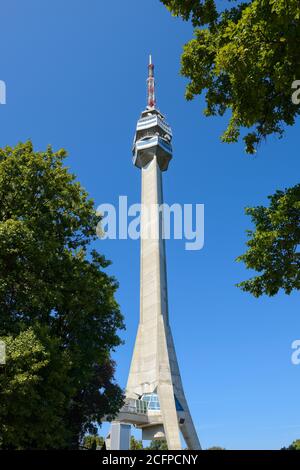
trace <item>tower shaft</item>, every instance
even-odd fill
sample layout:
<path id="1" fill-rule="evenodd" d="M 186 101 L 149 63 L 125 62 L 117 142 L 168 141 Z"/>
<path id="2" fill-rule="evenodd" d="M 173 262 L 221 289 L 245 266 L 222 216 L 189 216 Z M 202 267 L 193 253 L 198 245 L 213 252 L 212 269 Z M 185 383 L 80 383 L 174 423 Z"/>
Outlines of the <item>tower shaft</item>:
<path id="1" fill-rule="evenodd" d="M 160 414 L 157 410 L 152 412 L 153 426 L 154 433 L 158 429 L 157 424 L 162 423 L 163 433 L 167 441 L 169 449 L 181 449 L 180 429 L 190 449 L 199 449 L 200 445 L 190 414 L 184 393 L 169 322 L 166 267 L 165 241 L 162 237 L 163 221 L 163 215 L 159 207 L 163 203 L 162 174 L 155 156 L 142 170 L 141 256 L 140 279 L 140 321 L 126 391 L 126 395 L 131 398 L 141 397 L 157 393 L 160 406 Z"/>
<path id="2" fill-rule="evenodd" d="M 154 206 L 162 203 L 162 182 L 161 173 L 157 163 L 156 156 L 142 169 L 141 226 L 140 269 L 140 319 L 136 345 L 127 385 L 127 393 L 141 395 L 145 393 L 152 393 L 158 384 L 158 375 L 159 371 L 157 361 L 159 342 L 158 330 L 161 323 L 165 324 L 168 315 L 167 304 L 167 288 L 165 264 L 165 251 L 164 242 L 160 236 L 161 228 L 161 216 Z"/>

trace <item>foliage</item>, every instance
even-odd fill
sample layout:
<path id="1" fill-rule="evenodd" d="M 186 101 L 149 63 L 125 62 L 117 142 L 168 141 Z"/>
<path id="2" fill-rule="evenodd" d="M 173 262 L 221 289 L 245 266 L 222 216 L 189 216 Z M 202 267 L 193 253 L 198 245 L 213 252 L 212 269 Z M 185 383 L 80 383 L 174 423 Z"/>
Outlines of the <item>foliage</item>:
<path id="1" fill-rule="evenodd" d="M 274 195 L 269 196 L 270 202 L 269 207 L 259 206 L 258 207 L 246 208 L 246 214 L 250 215 L 255 227 L 255 231 L 247 231 L 250 238 L 247 242 L 248 251 L 237 259 L 244 262 L 249 269 L 254 269 L 261 274 L 249 280 L 240 283 L 239 287 L 257 297 L 263 294 L 273 296 L 282 288 L 288 295 L 294 290 L 300 289 L 300 255 L 299 251 L 300 241 L 300 184 L 295 186 L 284 191 L 277 191 Z"/>
<path id="2" fill-rule="evenodd" d="M 206 449 L 210 451 L 211 450 L 226 450 L 224 448 L 217 446 L 213 446 L 213 447 Z"/>
<path id="3" fill-rule="evenodd" d="M 300 450 L 300 439 L 294 441 L 293 442 L 288 448 L 288 450 Z"/>
<path id="4" fill-rule="evenodd" d="M 96 450 L 103 447 L 105 441 L 103 437 L 101 436 L 89 434 L 89 435 L 84 436 L 83 441 L 83 447 L 90 450 Z"/>
<path id="5" fill-rule="evenodd" d="M 213 25 L 217 19 L 218 15 L 214 0 L 161 0 L 164 5 L 176 16 L 180 16 L 184 21 L 191 19 L 193 26 L 200 26 L 204 25 L 208 23 Z"/>
<path id="6" fill-rule="evenodd" d="M 143 448 L 143 444 L 141 440 L 137 440 L 133 437 L 135 436 L 131 436 L 130 443 L 130 450 L 142 450 Z"/>
<path id="7" fill-rule="evenodd" d="M 194 33 L 195 37 L 185 45 L 182 57 L 182 74 L 190 79 L 186 91 L 186 98 L 190 100 L 205 91 L 206 105 L 205 116 L 223 115 L 228 110 L 231 116 L 228 126 L 222 137 L 223 142 L 237 142 L 242 128 L 248 128 L 248 132 L 244 137 L 247 153 L 254 153 L 258 144 L 270 134 L 282 136 L 286 125 L 293 125 L 300 112 L 300 107 L 292 103 L 292 83 L 300 77 L 299 39 L 300 35 L 300 4 L 298 0 L 260 0 L 227 2 L 229 8 L 217 12 L 215 2 L 211 0 L 161 0 L 173 14 L 187 20 L 191 17 L 193 25 L 197 27 Z"/>
<path id="8" fill-rule="evenodd" d="M 285 447 L 280 450 L 300 450 L 300 439 L 294 441 L 293 442 L 290 446 L 286 448 L 287 447 Z"/>
<path id="9" fill-rule="evenodd" d="M 0 447 L 5 449 L 10 448 L 19 449 L 33 447 L 44 449 L 55 447 L 70 437 L 68 431 L 63 423 L 64 412 L 72 393 L 72 387 L 68 375 L 70 364 L 67 352 L 61 354 L 58 341 L 50 336 L 46 329 L 38 333 L 43 337 L 43 343 L 38 339 L 34 329 L 30 328 L 15 337 L 9 336 L 0 338 L 6 343 L 6 362 L 5 373 L 0 374 Z"/>
<path id="10" fill-rule="evenodd" d="M 152 440 L 149 447 L 146 449 L 153 450 L 168 450 L 167 444 L 166 440 L 162 439 L 157 439 L 159 440 Z"/>
<path id="11" fill-rule="evenodd" d="M 112 417 L 121 406 L 123 399 L 122 392 L 114 381 L 114 364 L 110 357 L 110 351 L 116 348 L 121 342 L 116 330 L 123 328 L 123 320 L 114 297 L 117 286 L 116 280 L 103 271 L 110 263 L 95 250 L 90 250 L 89 246 L 96 238 L 95 229 L 99 219 L 86 192 L 63 164 L 66 153 L 63 149 L 55 153 L 50 147 L 44 152 L 35 152 L 30 141 L 12 148 L 8 147 L 0 150 L 0 336 L 5 336 L 17 341 L 20 334 L 27 331 L 34 333 L 47 365 L 37 369 L 36 374 L 44 374 L 42 380 L 30 381 L 32 393 L 39 395 L 39 386 L 51 387 L 51 376 L 45 375 L 48 367 L 51 371 L 57 363 L 57 391 L 66 395 L 60 399 L 65 412 L 63 417 L 53 398 L 53 409 L 48 411 L 53 416 L 57 411 L 57 420 L 62 419 L 61 439 L 51 446 L 76 448 L 84 434 L 95 430 L 95 423 L 99 423 L 104 415 Z M 25 413 L 15 422 L 6 413 L 7 421 L 1 421 L 2 428 L 9 426 L 25 436 L 28 418 Z M 45 438 L 32 419 L 31 443 L 27 438 L 27 448 L 42 448 Z M 16 442 L 25 442 L 25 437 L 10 433 L 9 441 L 11 446 Z M 67 394 L 60 386 L 60 367 L 68 387 Z M 14 366 L 12 361 L 10 372 L 13 381 Z M 25 361 L 19 368 L 26 374 Z M 52 407 L 51 399 L 46 406 Z"/>
<path id="12" fill-rule="evenodd" d="M 130 441 L 130 450 L 167 450 L 167 444 L 165 440 L 152 440 L 149 446 L 144 448 L 142 440 L 138 440 L 133 436 L 131 436 Z M 83 446 L 89 449 L 94 449 L 98 446 L 102 447 L 104 443 L 104 438 L 100 436 L 94 435 L 86 435 L 83 440 Z"/>

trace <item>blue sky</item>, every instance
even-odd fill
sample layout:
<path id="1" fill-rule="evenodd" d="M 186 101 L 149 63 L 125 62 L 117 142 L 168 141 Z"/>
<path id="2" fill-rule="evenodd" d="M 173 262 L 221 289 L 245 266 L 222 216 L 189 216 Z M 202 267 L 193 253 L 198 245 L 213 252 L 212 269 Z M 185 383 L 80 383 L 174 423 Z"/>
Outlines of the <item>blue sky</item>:
<path id="1" fill-rule="evenodd" d="M 244 214 L 244 206 L 265 203 L 268 194 L 299 182 L 299 121 L 282 140 L 270 138 L 255 157 L 246 156 L 242 144 L 231 145 L 221 144 L 219 137 L 226 124 L 225 118 L 205 118 L 202 113 L 203 101 L 185 102 L 184 95 L 186 80 L 179 75 L 181 48 L 192 35 L 192 25 L 173 18 L 158 0 L 117 0 L 113 2 L 73 0 L 2 0 L 0 42 L 2 46 L 0 76 L 7 84 L 7 104 L 0 107 L 0 146 L 9 145 L 31 138 L 36 149 L 44 149 L 50 142 L 55 149 L 63 147 L 69 151 L 68 166 L 98 204 L 105 202 L 117 203 L 119 195 L 128 195 L 130 203 L 140 202 L 140 171 L 131 164 L 131 147 L 136 121 L 145 105 L 147 55 L 152 52 L 156 70 L 158 106 L 166 115 L 174 134 L 174 157 L 164 178 L 164 195 L 167 203 L 205 203 L 205 247 L 200 251 L 185 251 L 183 241 L 167 241 L 170 318 L 187 398 L 203 447 L 220 445 L 230 449 L 279 448 L 300 437 L 300 366 L 291 365 L 291 343 L 300 336 L 299 293 L 256 299 L 236 288 L 235 283 L 251 275 L 234 259 L 245 250 L 246 229 L 250 228 L 250 221 Z M 114 355 L 117 362 L 117 379 L 123 387 L 126 383 L 139 315 L 139 241 L 98 241 L 97 248 L 113 261 L 110 271 L 121 282 L 117 297 L 125 318 L 127 330 L 121 334 L 125 342 Z"/>

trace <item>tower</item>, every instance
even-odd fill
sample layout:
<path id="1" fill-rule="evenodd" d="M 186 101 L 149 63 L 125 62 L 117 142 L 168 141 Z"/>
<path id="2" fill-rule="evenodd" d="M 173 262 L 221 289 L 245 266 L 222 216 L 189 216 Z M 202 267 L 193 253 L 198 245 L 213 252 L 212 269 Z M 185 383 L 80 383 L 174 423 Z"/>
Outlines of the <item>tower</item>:
<path id="1" fill-rule="evenodd" d="M 140 267 L 140 318 L 126 390 L 126 401 L 118 416 L 117 420 L 123 423 L 131 423 L 142 430 L 142 439 L 166 439 L 170 450 L 181 449 L 180 430 L 188 447 L 195 450 L 201 448 L 184 393 L 169 322 L 165 243 L 163 236 L 163 215 L 159 208 L 163 201 L 162 172 L 166 171 L 172 156 L 172 132 L 163 115 L 156 107 L 154 79 L 154 67 L 150 56 L 147 81 L 148 95 L 147 106 L 137 123 L 133 147 L 133 164 L 141 170 L 142 188 Z"/>

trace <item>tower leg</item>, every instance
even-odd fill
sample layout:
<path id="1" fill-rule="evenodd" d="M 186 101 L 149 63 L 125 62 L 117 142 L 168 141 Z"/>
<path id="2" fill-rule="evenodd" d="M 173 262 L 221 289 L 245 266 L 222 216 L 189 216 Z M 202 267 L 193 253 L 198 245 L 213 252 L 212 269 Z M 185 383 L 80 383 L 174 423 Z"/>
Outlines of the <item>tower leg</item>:
<path id="1" fill-rule="evenodd" d="M 185 421 L 181 426 L 181 431 L 185 441 L 189 450 L 201 450 L 201 446 L 195 429 L 194 425 L 190 416 L 189 412 L 185 414 Z"/>
<path id="2" fill-rule="evenodd" d="M 174 397 L 174 392 L 172 384 L 164 383 L 160 383 L 158 386 L 158 393 L 163 421 L 164 430 L 169 450 L 182 450 L 180 439 L 180 435 L 179 426 Z"/>
<path id="3" fill-rule="evenodd" d="M 159 357 L 159 361 L 157 363 L 158 387 L 157 387 L 163 421 L 164 430 L 169 450 L 181 450 L 181 446 L 179 425 L 175 402 L 173 381 L 171 371 L 169 353 L 167 343 L 167 333 L 165 329 L 165 322 L 162 314 L 158 319 L 158 346 L 157 357 Z"/>

